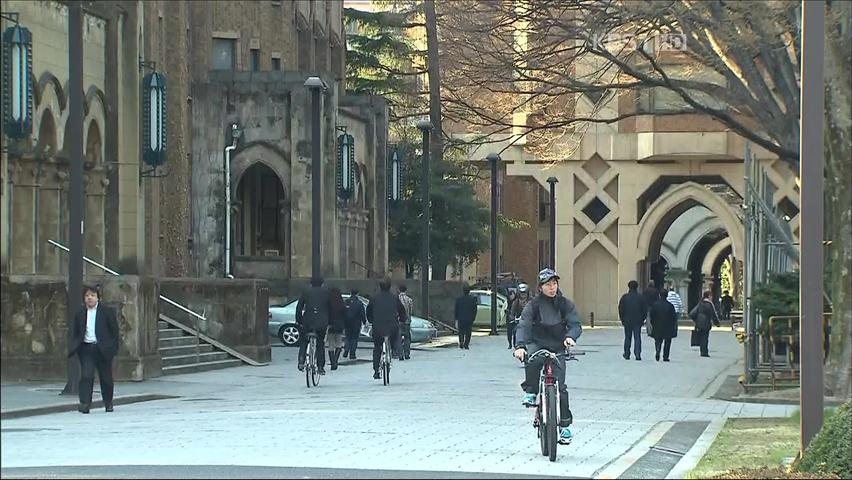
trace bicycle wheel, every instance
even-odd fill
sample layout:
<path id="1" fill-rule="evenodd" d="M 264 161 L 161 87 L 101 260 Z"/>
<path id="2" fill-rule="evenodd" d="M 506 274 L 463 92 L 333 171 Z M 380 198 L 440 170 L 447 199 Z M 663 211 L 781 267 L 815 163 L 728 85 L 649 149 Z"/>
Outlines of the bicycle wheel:
<path id="1" fill-rule="evenodd" d="M 318 386 L 320 378 L 319 372 L 319 368 L 317 362 L 317 357 L 316 338 L 312 339 L 313 347 L 312 349 L 313 353 L 313 357 L 311 375 L 311 380 L 314 386 Z"/>
<path id="2" fill-rule="evenodd" d="M 536 407 L 536 413 L 535 422 L 537 430 L 537 434 L 540 440 L 541 452 L 543 456 L 547 456 L 549 454 L 549 450 L 547 440 L 547 435 L 545 435 L 545 425 L 542 419 L 541 399 L 539 399 L 539 406 Z"/>
<path id="3" fill-rule="evenodd" d="M 388 347 L 388 342 L 386 339 L 385 342 L 383 356 L 382 369 L 383 385 L 389 385 L 390 360 L 390 353 Z"/>
<path id="4" fill-rule="evenodd" d="M 558 436 L 557 414 L 556 385 L 545 385 L 545 400 L 546 410 L 545 435 L 547 439 L 550 461 L 555 461 L 556 457 L 558 443 L 557 434 Z"/>
<path id="5" fill-rule="evenodd" d="M 315 345 L 313 339 L 309 339 L 309 344 L 307 348 L 305 371 L 307 388 L 310 388 L 312 386 L 311 379 L 311 372 L 314 367 L 315 363 Z"/>

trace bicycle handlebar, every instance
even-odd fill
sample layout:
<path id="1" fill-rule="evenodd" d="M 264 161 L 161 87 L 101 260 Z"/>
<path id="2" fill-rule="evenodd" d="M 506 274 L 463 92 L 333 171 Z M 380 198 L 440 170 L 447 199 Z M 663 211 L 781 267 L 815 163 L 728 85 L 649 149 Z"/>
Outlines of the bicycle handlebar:
<path id="1" fill-rule="evenodd" d="M 584 352 L 572 352 L 569 347 L 568 349 L 565 349 L 563 353 L 555 353 L 545 349 L 540 349 L 533 353 L 526 357 L 527 362 L 536 358 L 543 357 L 549 358 L 555 360 L 561 357 L 563 357 L 569 360 L 576 359 L 575 357 L 578 355 L 584 355 Z"/>

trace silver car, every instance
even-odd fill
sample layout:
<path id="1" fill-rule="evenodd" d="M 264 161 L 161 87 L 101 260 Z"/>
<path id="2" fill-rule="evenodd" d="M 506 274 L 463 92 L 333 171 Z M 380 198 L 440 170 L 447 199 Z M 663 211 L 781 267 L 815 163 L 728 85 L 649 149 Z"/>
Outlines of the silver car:
<path id="1" fill-rule="evenodd" d="M 276 337 L 286 346 L 298 346 L 301 333 L 295 320 L 297 299 L 285 305 L 273 305 L 269 307 L 268 330 L 270 335 Z M 421 343 L 429 341 L 437 336 L 437 330 L 431 322 L 420 317 L 412 315 L 411 328 L 412 343 Z M 371 333 L 372 326 L 368 323 L 362 326 L 359 341 L 364 342 L 372 342 Z M 366 308 L 368 300 L 359 296 Z M 344 300 L 349 298 L 349 294 L 343 294 Z"/>

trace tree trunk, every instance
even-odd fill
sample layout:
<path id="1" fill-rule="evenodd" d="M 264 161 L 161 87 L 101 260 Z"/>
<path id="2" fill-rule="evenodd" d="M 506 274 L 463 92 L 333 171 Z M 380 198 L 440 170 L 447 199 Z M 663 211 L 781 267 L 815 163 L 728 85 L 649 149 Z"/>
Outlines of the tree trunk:
<path id="1" fill-rule="evenodd" d="M 830 283 L 828 289 L 833 305 L 833 313 L 831 325 L 830 350 L 826 367 L 825 383 L 828 391 L 841 398 L 849 398 L 852 394 L 852 191 L 849 187 L 852 183 L 852 70 L 852 40 L 848 35 L 852 22 L 852 4 L 848 2 L 836 2 L 831 5 L 827 14 L 826 69 L 825 153 L 826 167 L 826 217 L 829 245 L 826 252 L 826 264 L 830 271 Z M 846 24 L 841 29 L 840 23 Z"/>

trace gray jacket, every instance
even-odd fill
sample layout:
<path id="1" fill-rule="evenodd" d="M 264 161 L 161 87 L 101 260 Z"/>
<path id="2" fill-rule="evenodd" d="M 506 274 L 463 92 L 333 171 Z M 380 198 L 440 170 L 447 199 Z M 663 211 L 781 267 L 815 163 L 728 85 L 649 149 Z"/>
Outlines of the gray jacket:
<path id="1" fill-rule="evenodd" d="M 582 333 L 582 327 L 574 303 L 559 293 L 556 297 L 550 298 L 540 294 L 530 301 L 524 308 L 521 314 L 521 319 L 515 332 L 516 337 L 515 343 L 518 348 L 525 348 L 527 344 L 533 344 L 552 351 L 560 351 L 564 348 L 563 343 L 569 337 L 576 341 Z"/>

